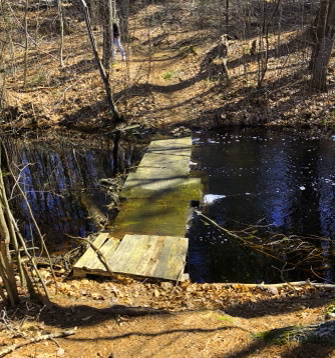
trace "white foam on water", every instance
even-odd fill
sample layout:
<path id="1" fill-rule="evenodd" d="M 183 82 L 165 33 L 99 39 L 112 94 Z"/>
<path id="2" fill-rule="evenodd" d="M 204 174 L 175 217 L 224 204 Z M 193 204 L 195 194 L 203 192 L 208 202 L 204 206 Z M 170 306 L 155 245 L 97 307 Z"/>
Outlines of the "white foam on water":
<path id="1" fill-rule="evenodd" d="M 205 195 L 203 199 L 203 203 L 207 205 L 213 203 L 214 201 L 227 197 L 224 195 L 218 195 L 212 194 L 208 194 L 206 195 Z"/>

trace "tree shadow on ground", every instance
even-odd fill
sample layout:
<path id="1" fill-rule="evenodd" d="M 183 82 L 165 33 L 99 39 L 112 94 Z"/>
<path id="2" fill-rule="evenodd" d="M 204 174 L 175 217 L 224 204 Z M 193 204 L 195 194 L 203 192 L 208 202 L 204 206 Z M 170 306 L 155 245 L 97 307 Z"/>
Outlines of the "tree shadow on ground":
<path id="1" fill-rule="evenodd" d="M 59 125 L 69 128 L 76 128 L 77 130 L 86 131 L 90 132 L 92 130 L 92 126 L 87 123 L 91 120 L 95 120 L 102 112 L 106 112 L 106 115 L 110 117 L 112 123 L 112 114 L 107 113 L 110 109 L 106 99 L 95 102 L 94 104 L 81 107 L 78 111 L 69 114 L 65 114 L 63 118 L 59 123 Z M 94 123 L 95 127 L 97 126 L 97 123 Z M 104 123 L 100 123 L 101 126 Z"/>
<path id="2" fill-rule="evenodd" d="M 274 316 L 284 314 L 288 312 L 300 311 L 306 309 L 304 306 L 310 309 L 325 305 L 329 300 L 329 298 L 320 299 L 318 291 L 316 291 L 302 297 L 298 296 L 282 298 L 283 297 L 258 301 L 253 303 L 249 302 L 238 304 L 234 304 L 225 309 L 225 313 L 234 316 L 242 317 L 247 319 L 252 318 L 265 316 L 269 315 Z M 329 354 L 335 350 L 335 342 L 324 342 L 318 344 L 311 342 L 295 341 L 294 345 L 287 345 L 287 349 L 281 354 L 281 358 L 298 358 L 313 357 L 324 358 L 329 357 Z M 258 337 L 256 336 L 252 343 L 245 348 L 224 356 L 226 358 L 240 358 L 259 353 L 268 346 L 279 344 L 274 340 L 266 340 L 262 334 Z M 281 328 L 268 331 L 279 331 L 283 332 L 292 327 L 283 327 Z M 271 307 L 271 313 L 269 313 L 269 307 Z M 328 292 L 328 297 L 331 295 Z M 316 326 L 313 330 L 316 330 Z"/>
<path id="3" fill-rule="evenodd" d="M 239 351 L 236 351 L 224 356 L 224 358 L 244 358 L 249 356 L 253 357 L 257 354 L 260 355 L 263 350 L 272 346 L 279 346 L 284 347 L 284 351 L 280 355 L 281 358 L 305 358 L 307 357 L 324 358 L 330 357 L 330 355 L 335 349 L 335 342 L 323 342 L 315 343 L 303 341 L 292 341 L 288 340 L 280 343 L 274 341 L 276 340 L 270 341 L 261 337 L 254 336 L 252 343 L 247 346 Z M 269 332 L 289 330 L 292 327 L 285 327 L 280 329 L 270 330 Z M 216 356 L 218 358 L 223 357 L 221 356 Z"/>
<path id="4" fill-rule="evenodd" d="M 143 316 L 160 317 L 164 319 L 172 316 L 177 313 L 162 309 L 155 309 L 147 307 L 136 307 L 117 305 L 113 305 L 107 308 L 96 308 L 85 305 L 62 306 L 55 303 L 48 304 L 41 309 L 40 305 L 32 306 L 29 300 L 21 310 L 15 310 L 14 314 L 19 320 L 27 316 L 31 317 L 35 317 L 44 322 L 46 325 L 64 329 L 76 326 L 93 326 L 99 323 L 114 319 L 117 320 L 124 316 L 133 318 Z M 296 310 L 301 310 L 302 303 L 310 308 L 326 305 L 329 298 L 322 299 L 314 297 L 313 293 L 309 294 L 305 293 L 303 298 L 298 296 L 294 297 L 285 297 L 264 299 L 258 302 L 250 302 L 228 306 L 225 310 L 225 314 L 239 317 L 248 318 L 260 317 L 266 315 L 275 315 Z M 99 336 L 90 338 L 77 338 L 75 337 L 67 338 L 73 341 L 91 341 L 104 340 L 115 341 L 125 338 L 135 336 L 157 337 L 168 334 L 179 333 L 197 333 L 204 334 L 216 332 L 219 333 L 227 330 L 234 329 L 243 330 L 248 336 L 251 332 L 239 324 L 235 325 L 229 324 L 213 328 L 207 328 L 199 327 L 164 330 L 151 332 L 147 331 L 127 331 L 124 333 L 116 335 Z M 281 355 L 282 358 L 300 358 L 310 357 L 327 358 L 335 348 L 335 342 L 325 343 L 314 343 L 306 342 L 302 343 L 296 342 L 283 347 Z M 262 351 L 275 343 L 264 339 L 264 334 L 256 335 L 248 346 L 224 356 L 224 358 L 240 358 L 258 354 Z M 271 331 L 286 331 L 289 327 L 281 327 Z M 219 309 L 213 307 L 212 310 Z M 222 357 L 218 355 L 217 358 Z"/>
<path id="5" fill-rule="evenodd" d="M 302 343 L 297 346 L 298 347 L 290 348 L 284 352 L 281 356 L 281 358 L 303 358 L 310 357 L 321 358 L 325 358 L 330 357 L 330 355 L 335 349 L 335 343 L 320 344 L 306 343 Z"/>
<path id="6" fill-rule="evenodd" d="M 269 33 L 278 33 L 279 29 L 282 31 L 292 31 L 296 29 L 297 25 L 300 26 L 302 19 L 306 22 L 307 19 L 313 17 L 316 9 L 309 3 L 302 4 L 298 2 L 285 2 L 281 4 L 282 9 L 278 12 L 278 4 L 274 2 L 259 3 L 255 2 L 250 3 L 248 10 L 250 13 L 246 16 L 241 6 L 238 2 L 230 4 L 228 11 L 233 14 L 229 20 L 229 24 L 226 24 L 224 19 L 227 9 L 224 4 L 220 5 L 215 2 L 209 2 L 204 5 L 201 2 L 190 5 L 187 12 L 183 11 L 183 7 L 177 3 L 161 0 L 157 0 L 154 5 L 158 7 L 154 11 L 149 7 L 152 7 L 152 3 L 147 1 L 137 2 L 135 6 L 130 7 L 129 14 L 133 16 L 148 9 L 147 15 L 143 20 L 145 27 L 150 28 L 156 21 L 163 25 L 177 25 L 182 26 L 190 31 L 208 30 L 214 32 L 223 29 L 227 32 L 232 34 L 236 32 L 242 35 L 241 22 L 245 25 L 246 30 L 243 34 L 247 40 L 258 34 L 261 27 L 267 26 Z M 277 26 L 280 22 L 280 28 Z"/>
<path id="7" fill-rule="evenodd" d="M 287 347 L 284 352 L 281 353 L 280 358 L 304 358 L 308 357 L 323 358 L 327 358 L 335 349 L 335 343 L 327 343 L 317 344 L 309 343 L 303 342 L 305 343 L 295 343 L 298 345 L 291 348 L 292 344 L 290 345 L 284 343 Z M 260 355 L 262 351 L 272 345 L 276 345 L 276 343 L 272 343 L 267 342 L 262 339 L 255 339 L 252 343 L 245 348 L 239 351 L 236 351 L 222 357 L 221 355 L 215 358 L 236 358 L 255 357 L 255 354 Z"/>
<path id="8" fill-rule="evenodd" d="M 248 63 L 257 61 L 258 58 L 264 58 L 268 57 L 269 59 L 292 55 L 296 52 L 301 51 L 311 45 L 310 41 L 306 40 L 310 37 L 308 30 L 291 38 L 288 42 L 283 43 L 273 49 L 267 51 L 261 51 L 255 54 L 243 54 L 240 58 L 233 60 L 228 63 L 229 68 L 234 68 Z"/>
<path id="9" fill-rule="evenodd" d="M 300 70 L 286 76 L 280 77 L 276 81 L 269 83 L 267 87 L 243 87 L 230 94 L 228 98 L 238 98 L 236 102 L 229 101 L 221 106 L 203 111 L 200 116 L 183 122 L 183 125 L 196 125 L 207 119 L 211 119 L 213 126 L 217 126 L 246 123 L 250 125 L 258 125 L 275 121 L 279 119 L 284 119 L 283 114 L 297 107 L 297 99 L 299 99 L 298 105 L 303 109 L 299 112 L 299 116 L 306 115 L 306 120 L 308 119 L 309 111 L 308 106 L 304 106 L 304 102 L 311 98 L 312 90 L 308 85 L 308 81 L 306 78 L 306 71 L 303 69 Z M 282 97 L 284 95 L 285 99 L 269 107 L 269 101 Z"/>
<path id="10" fill-rule="evenodd" d="M 47 304 L 41 311 L 40 307 L 35 307 L 35 310 L 38 314 L 39 319 L 48 325 L 61 328 L 70 328 L 76 326 L 89 326 L 121 316 L 127 316 L 132 317 L 164 315 L 172 315 L 169 311 L 161 309 L 155 309 L 144 307 L 134 307 L 119 305 L 113 305 L 107 308 L 95 308 L 87 305 L 61 306 L 53 303 L 51 304 Z M 30 317 L 32 314 L 30 311 Z"/>
<path id="11" fill-rule="evenodd" d="M 220 80 L 220 84 L 217 84 L 216 91 L 220 88 L 221 92 L 229 83 L 224 81 L 223 68 L 220 64 L 213 63 L 214 58 L 219 58 L 219 45 L 215 45 L 210 51 L 209 50 L 199 64 L 199 71 L 192 77 L 174 84 L 165 86 L 161 85 L 156 85 L 148 83 L 144 84 L 136 84 L 121 91 L 115 94 L 115 99 L 118 100 L 124 97 L 130 98 L 138 95 L 145 96 L 154 93 L 172 93 L 187 89 L 198 82 L 212 77 L 216 74 L 221 74 L 223 78 Z M 264 89 L 260 88 L 243 88 L 230 95 L 230 97 L 236 96 L 241 98 L 238 102 L 235 107 L 240 109 L 246 105 L 245 101 L 248 101 L 251 97 L 253 102 L 251 105 L 257 109 L 257 114 L 267 108 L 263 105 Z M 307 46 L 305 39 L 307 35 L 304 33 L 268 52 L 269 58 L 274 57 L 279 57 L 291 54 Z M 300 69 L 287 76 L 281 77 L 276 81 L 267 84 L 268 90 L 274 91 L 279 91 L 285 87 L 302 81 L 306 76 L 306 69 Z M 256 61 L 258 56 L 264 56 L 264 52 L 254 55 L 245 55 L 235 60 L 228 62 L 229 69 L 232 69 L 244 63 L 248 63 Z M 216 109 L 211 109 L 201 115 L 201 119 L 205 117 L 216 117 L 220 120 L 220 114 L 227 108 L 224 106 Z M 296 105 L 294 98 L 289 97 L 285 103 L 281 102 L 278 111 L 282 113 L 282 108 L 288 109 Z M 163 109 L 170 109 L 175 108 L 190 102 L 195 98 L 189 98 L 188 100 L 178 104 L 164 108 L 157 108 L 156 112 Z M 212 92 L 212 90 L 207 90 L 206 95 Z M 246 74 L 249 75 L 255 74 L 255 71 Z M 280 70 L 284 70 L 288 67 L 284 66 Z M 205 94 L 197 96 L 201 98 Z M 197 118 L 193 122 L 198 123 Z M 300 91 L 305 92 L 306 88 Z M 257 97 L 260 99 L 257 103 Z"/>
<path id="12" fill-rule="evenodd" d="M 151 337 L 156 337 L 169 334 L 178 333 L 202 333 L 204 334 L 216 332 L 222 332 L 231 329 L 240 329 L 244 330 L 243 328 L 235 326 L 226 326 L 224 327 L 215 328 L 209 329 L 200 328 L 180 329 L 168 330 L 151 333 L 148 333 L 140 331 L 135 331 L 115 336 L 103 336 L 91 338 L 69 338 L 71 340 L 79 342 L 91 340 L 97 341 L 102 340 L 108 340 L 112 341 L 134 336 Z"/>
<path id="13" fill-rule="evenodd" d="M 227 314 L 244 318 L 251 318 L 260 317 L 264 316 L 269 315 L 269 307 L 271 307 L 271 316 L 275 316 L 283 314 L 297 311 L 301 311 L 303 306 L 310 308 L 314 308 L 319 307 L 325 304 L 329 300 L 328 296 L 321 300 L 319 297 L 315 297 L 312 292 L 311 294 L 305 294 L 305 299 L 297 295 L 292 297 L 282 298 L 284 297 L 272 298 L 255 302 L 238 303 L 229 306 L 224 310 Z M 292 287 L 292 293 L 295 291 Z"/>

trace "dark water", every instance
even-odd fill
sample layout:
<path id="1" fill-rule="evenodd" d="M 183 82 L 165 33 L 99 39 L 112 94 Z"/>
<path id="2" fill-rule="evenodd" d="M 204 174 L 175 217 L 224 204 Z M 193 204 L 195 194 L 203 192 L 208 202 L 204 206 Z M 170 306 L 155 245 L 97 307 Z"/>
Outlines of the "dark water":
<path id="1" fill-rule="evenodd" d="M 307 249 L 312 252 L 309 258 L 301 257 L 304 244 L 288 246 L 282 254 L 275 253 L 278 260 L 263 254 L 244 243 L 230 239 L 215 227 L 196 215 L 190 230 L 189 270 L 193 281 L 236 282 L 279 282 L 281 278 L 297 280 L 306 279 L 333 280 L 332 270 L 326 267 L 332 266 L 332 240 L 335 235 L 335 137 L 306 132 L 301 134 L 293 131 L 249 130 L 229 133 L 199 133 L 194 135 L 193 175 L 202 177 L 204 182 L 205 198 L 200 211 L 222 226 L 230 230 L 243 230 L 257 225 L 262 227 L 253 230 L 262 237 L 278 234 L 296 235 L 312 246 Z M 311 234 L 319 236 L 310 238 Z"/>
<path id="2" fill-rule="evenodd" d="M 106 207 L 110 202 L 106 189 L 100 183 L 101 178 L 111 178 L 131 165 L 134 158 L 134 145 L 127 143 L 118 143 L 119 147 L 116 152 L 114 141 L 106 137 L 96 138 L 74 142 L 69 138 L 57 141 L 43 142 L 38 141 L 7 139 L 5 144 L 8 149 L 10 159 L 18 177 L 17 185 L 11 180 L 7 181 L 10 193 L 9 199 L 15 217 L 18 221 L 24 237 L 30 240 L 39 240 L 34 223 L 30 218 L 28 205 L 17 188 L 18 183 L 24 192 L 47 245 L 51 252 L 61 251 L 79 244 L 68 236 L 84 237 L 98 229 L 83 205 L 83 199 L 92 201 L 103 214 L 107 217 L 111 214 Z"/>
<path id="3" fill-rule="evenodd" d="M 192 280 L 200 282 L 281 282 L 283 277 L 290 280 L 300 280 L 308 278 L 333 281 L 333 240 L 335 232 L 335 137 L 307 132 L 302 133 L 285 130 L 244 129 L 232 132 L 193 133 L 194 148 L 192 162 L 192 175 L 203 178 L 205 197 L 199 211 L 221 226 L 230 230 L 244 230 L 267 240 L 258 242 L 258 247 L 232 240 L 219 229 L 195 213 L 189 232 L 190 242 L 188 267 Z M 12 161 L 17 169 L 18 182 L 25 193 L 47 243 L 52 252 L 66 250 L 78 244 L 68 236 L 84 236 L 97 230 L 82 204 L 82 193 L 86 194 L 106 215 L 111 215 L 105 206 L 111 201 L 98 180 L 114 177 L 117 171 L 123 171 L 138 160 L 140 153 L 133 140 L 119 144 L 116 152 L 114 139 L 103 137 L 92 140 L 82 140 L 76 143 L 69 139 L 50 143 L 27 140 L 12 140 L 7 144 Z M 14 210 L 14 214 L 23 230 L 24 236 L 31 240 L 36 238 L 36 231 L 28 213 L 28 208 L 12 180 L 9 184 L 10 190 L 10 201 Z M 260 253 L 265 247 L 268 254 Z M 281 252 L 281 242 L 285 243 Z M 291 235 L 297 235 L 298 241 Z M 282 234 L 289 239 L 283 239 Z M 305 256 L 310 251 L 310 257 Z"/>

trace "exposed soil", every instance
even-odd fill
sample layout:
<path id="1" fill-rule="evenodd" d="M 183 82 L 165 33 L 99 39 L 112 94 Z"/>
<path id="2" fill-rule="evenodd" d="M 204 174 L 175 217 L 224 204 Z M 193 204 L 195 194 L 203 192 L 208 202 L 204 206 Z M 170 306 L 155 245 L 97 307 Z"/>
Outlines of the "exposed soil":
<path id="1" fill-rule="evenodd" d="M 252 335 L 276 328 L 320 322 L 326 320 L 326 313 L 332 310 L 333 289 L 314 289 L 308 285 L 294 288 L 289 286 L 277 287 L 248 287 L 238 284 L 227 286 L 219 284 L 198 284 L 182 283 L 178 285 L 167 283 L 156 284 L 133 281 L 127 278 L 120 282 L 95 278 L 58 282 L 58 294 L 53 296 L 51 304 L 47 304 L 43 308 L 28 301 L 23 303 L 19 312 L 3 311 L 1 340 L 2 344 L 25 342 L 30 338 L 37 338 L 49 333 L 62 332 L 77 326 L 76 333 L 68 337 L 28 344 L 12 353 L 7 357 L 106 357 L 230 357 L 335 357 L 335 345 L 304 343 L 270 344 L 256 338 Z M 45 272 L 46 280 L 50 279 L 50 274 Z"/>
<path id="2" fill-rule="evenodd" d="M 323 321 L 334 296 L 334 289 L 315 289 L 307 285 L 300 288 L 285 287 L 251 288 L 242 285 L 194 284 L 145 283 L 126 279 L 120 282 L 97 278 L 76 280 L 58 278 L 58 293 L 54 293 L 54 288 L 49 272 L 43 271 L 50 288 L 52 302 L 42 307 L 27 300 L 22 302 L 19 310 L 2 310 L 0 339 L 2 346 L 23 342 L 30 338 L 78 327 L 72 336 L 29 344 L 10 353 L 7 357 L 123 357 L 272 357 L 335 357 L 335 344 L 330 345 L 289 343 L 280 345 L 266 344 L 251 335 L 275 328 Z M 296 52 L 299 41 L 295 40 L 297 33 L 291 29 L 281 35 L 282 46 L 276 51 L 274 37 L 270 43 L 270 57 L 263 87 L 257 88 L 257 56 L 245 54 L 251 39 L 231 41 L 229 47 L 229 82 L 224 74 L 219 57 L 211 57 L 211 50 L 217 43 L 217 38 L 210 29 L 195 30 L 184 21 L 197 21 L 188 7 L 179 6 L 180 1 L 171 1 L 169 11 L 164 13 L 165 5 L 150 5 L 133 12 L 129 22 L 130 42 L 126 45 L 127 61 L 114 63 L 109 70 L 117 106 L 125 118 L 125 123 L 117 124 L 119 128 L 135 125 L 158 133 L 179 135 L 197 128 L 209 128 L 227 125 L 284 125 L 323 126 L 326 130 L 332 127 L 335 97 L 332 91 L 333 82 L 329 80 L 330 91 L 326 94 L 312 94 L 307 84 L 305 49 Z M 30 58 L 27 87 L 22 89 L 22 66 L 13 74 L 8 76 L 8 100 L 11 106 L 2 125 L 5 130 L 34 133 L 62 131 L 108 132 L 116 127 L 105 99 L 105 92 L 94 62 L 83 22 L 73 18 L 64 46 L 64 67 L 60 67 L 55 56 L 55 42 L 47 36 L 40 38 L 35 55 Z M 28 13 L 32 22 L 36 16 L 53 17 L 54 8 Z M 158 13 L 162 16 L 154 26 L 145 27 L 145 19 Z M 162 25 L 165 16 L 173 16 L 175 25 L 170 25 L 168 32 Z M 17 63 L 23 63 L 23 51 L 16 56 Z M 96 28 L 95 35 L 100 40 L 101 28 Z"/>

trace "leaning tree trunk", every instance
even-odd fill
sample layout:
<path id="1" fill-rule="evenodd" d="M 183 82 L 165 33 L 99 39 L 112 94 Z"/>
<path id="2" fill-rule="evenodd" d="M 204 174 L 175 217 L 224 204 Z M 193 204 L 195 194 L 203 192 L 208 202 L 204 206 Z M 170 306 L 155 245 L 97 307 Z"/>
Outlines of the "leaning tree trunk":
<path id="1" fill-rule="evenodd" d="M 319 10 L 315 19 L 312 31 L 312 39 L 313 41 L 311 58 L 309 66 L 312 75 L 310 83 L 312 88 L 322 91 L 326 89 L 327 67 L 329 63 L 334 42 L 335 28 L 335 0 L 322 0 L 320 6 Z"/>
<path id="2" fill-rule="evenodd" d="M 107 100 L 114 118 L 116 122 L 123 121 L 123 116 L 119 112 L 113 100 L 112 95 L 112 91 L 109 82 L 108 75 L 104 66 L 101 60 L 100 60 L 97 48 L 92 30 L 91 25 L 88 8 L 84 0 L 79 0 L 81 6 L 85 21 L 88 34 L 92 49 L 93 54 L 99 70 L 100 76 L 103 82 L 105 89 Z"/>

